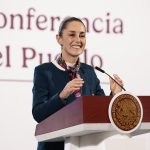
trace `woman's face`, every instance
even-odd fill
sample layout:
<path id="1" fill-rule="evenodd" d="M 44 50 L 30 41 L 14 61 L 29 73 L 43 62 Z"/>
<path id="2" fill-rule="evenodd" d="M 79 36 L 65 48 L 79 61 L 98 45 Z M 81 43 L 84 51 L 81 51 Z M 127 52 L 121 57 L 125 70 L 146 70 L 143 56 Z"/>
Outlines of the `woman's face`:
<path id="1" fill-rule="evenodd" d="M 62 46 L 62 53 L 64 57 L 77 57 L 81 54 L 82 54 L 85 48 L 86 40 L 86 33 L 85 28 L 83 24 L 77 21 L 71 21 L 73 22 L 69 22 L 66 27 L 63 31 L 62 36 L 58 36 L 57 39 L 58 43 Z"/>

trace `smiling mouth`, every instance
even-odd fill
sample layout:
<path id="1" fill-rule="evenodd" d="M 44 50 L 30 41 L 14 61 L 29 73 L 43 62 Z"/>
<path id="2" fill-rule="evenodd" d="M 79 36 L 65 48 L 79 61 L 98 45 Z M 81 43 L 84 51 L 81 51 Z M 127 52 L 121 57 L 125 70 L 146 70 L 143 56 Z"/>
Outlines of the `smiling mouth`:
<path id="1" fill-rule="evenodd" d="M 79 45 L 73 45 L 72 47 L 76 49 L 79 49 L 83 46 Z"/>

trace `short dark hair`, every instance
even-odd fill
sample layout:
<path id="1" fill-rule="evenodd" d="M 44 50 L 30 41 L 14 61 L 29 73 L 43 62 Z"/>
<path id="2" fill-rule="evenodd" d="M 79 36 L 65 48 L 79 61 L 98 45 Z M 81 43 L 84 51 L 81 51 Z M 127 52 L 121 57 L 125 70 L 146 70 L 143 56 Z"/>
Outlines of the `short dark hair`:
<path id="1" fill-rule="evenodd" d="M 81 19 L 74 17 L 66 17 L 61 23 L 59 27 L 58 35 L 61 36 L 62 36 L 63 30 L 66 28 L 67 24 L 73 21 L 77 21 L 83 24 L 84 26 L 85 28 L 85 26 Z"/>

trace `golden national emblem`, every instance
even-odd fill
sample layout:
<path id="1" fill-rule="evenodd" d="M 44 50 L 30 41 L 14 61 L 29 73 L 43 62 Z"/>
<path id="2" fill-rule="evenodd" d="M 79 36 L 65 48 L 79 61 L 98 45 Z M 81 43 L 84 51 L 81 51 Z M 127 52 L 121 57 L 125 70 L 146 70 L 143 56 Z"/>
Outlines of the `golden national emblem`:
<path id="1" fill-rule="evenodd" d="M 143 112 L 142 105 L 138 97 L 134 96 L 134 95 L 127 92 L 122 92 L 114 96 L 110 103 L 109 108 L 109 116 L 110 120 L 114 127 L 120 131 L 121 132 L 126 133 L 130 133 L 134 131 L 138 128 L 141 123 L 143 115 Z"/>

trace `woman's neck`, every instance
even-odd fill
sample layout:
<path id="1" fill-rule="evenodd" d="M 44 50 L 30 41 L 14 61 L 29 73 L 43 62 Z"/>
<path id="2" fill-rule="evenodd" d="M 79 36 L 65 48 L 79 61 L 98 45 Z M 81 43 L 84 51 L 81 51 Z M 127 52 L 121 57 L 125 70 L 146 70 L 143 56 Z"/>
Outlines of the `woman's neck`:
<path id="1" fill-rule="evenodd" d="M 66 57 L 66 56 L 62 54 L 62 58 L 64 59 L 66 63 L 73 64 L 75 64 L 77 62 L 78 58 L 79 57 Z"/>

